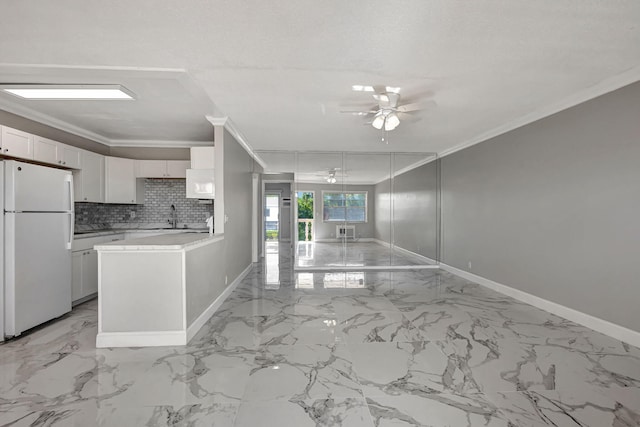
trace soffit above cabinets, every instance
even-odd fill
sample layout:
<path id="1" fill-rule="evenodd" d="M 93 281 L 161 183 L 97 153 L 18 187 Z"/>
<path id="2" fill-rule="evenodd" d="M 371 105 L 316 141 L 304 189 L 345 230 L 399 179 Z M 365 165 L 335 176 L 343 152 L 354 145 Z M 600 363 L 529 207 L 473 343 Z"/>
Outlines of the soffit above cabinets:
<path id="1" fill-rule="evenodd" d="M 443 154 L 525 124 L 640 79 L 640 2 L 585 2 L 581 0 L 494 0 L 467 2 L 409 0 L 398 5 L 358 0 L 328 5 L 324 2 L 178 2 L 166 0 L 140 0 L 133 9 L 125 0 L 87 3 L 81 0 L 68 0 L 63 8 L 54 2 L 5 2 L 0 33 L 0 84 L 24 81 L 121 84 L 137 94 L 138 100 L 119 109 L 112 103 L 19 103 L 0 96 L 0 108 L 21 114 L 29 109 L 34 117 L 47 118 L 109 145 L 170 145 L 189 140 L 193 145 L 212 140 L 210 125 L 203 117 L 230 117 L 238 134 L 255 150 L 310 150 L 384 152 L 434 152 Z M 415 113 L 415 122 L 404 121 L 388 135 L 388 145 L 381 142 L 383 135 L 358 116 L 339 113 L 346 109 L 358 110 L 376 106 L 370 93 L 352 91 L 352 85 L 386 85 L 400 88 L 403 101 L 431 99 L 436 106 Z"/>

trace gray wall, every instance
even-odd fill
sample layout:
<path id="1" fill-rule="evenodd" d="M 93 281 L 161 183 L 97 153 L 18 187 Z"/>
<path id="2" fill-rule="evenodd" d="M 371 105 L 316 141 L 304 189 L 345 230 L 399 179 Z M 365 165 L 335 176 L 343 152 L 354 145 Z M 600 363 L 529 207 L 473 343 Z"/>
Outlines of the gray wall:
<path id="1" fill-rule="evenodd" d="M 392 195 L 390 189 L 390 180 L 385 180 L 375 186 L 376 203 L 375 218 L 375 238 L 391 244 L 391 230 L 393 225 L 393 235 L 394 245 L 434 260 L 438 259 L 438 226 L 437 222 L 438 216 L 437 196 L 438 180 L 438 161 L 434 161 L 394 177 Z"/>
<path id="2" fill-rule="evenodd" d="M 228 218 L 224 231 L 226 268 L 229 284 L 237 277 L 251 264 L 252 246 L 251 240 L 252 226 L 252 173 L 254 168 L 253 160 L 240 144 L 236 141 L 229 132 L 224 130 L 224 158 L 224 200 L 225 212 Z"/>
<path id="3" fill-rule="evenodd" d="M 110 147 L 110 156 L 130 158 L 130 159 L 153 160 L 190 160 L 190 148 L 151 147 Z"/>
<path id="4" fill-rule="evenodd" d="M 0 124 L 26 132 L 73 146 L 91 151 L 105 155 L 109 155 L 109 147 L 103 144 L 60 130 L 8 112 L 0 110 Z"/>
<path id="5" fill-rule="evenodd" d="M 442 159 L 443 229 L 442 260 L 447 264 L 640 332 L 640 318 L 637 309 L 640 298 L 640 263 L 638 259 L 640 250 L 640 82 L 631 85 L 453 154 Z"/>
<path id="6" fill-rule="evenodd" d="M 323 221 L 322 200 L 322 191 L 368 191 L 367 200 L 367 223 L 348 223 L 355 226 L 355 234 L 357 238 L 373 238 L 374 236 L 376 198 L 374 193 L 375 189 L 375 185 L 356 185 L 324 184 L 296 183 L 296 191 L 314 191 L 314 209 L 315 239 L 336 239 L 336 226 L 341 223 Z"/>

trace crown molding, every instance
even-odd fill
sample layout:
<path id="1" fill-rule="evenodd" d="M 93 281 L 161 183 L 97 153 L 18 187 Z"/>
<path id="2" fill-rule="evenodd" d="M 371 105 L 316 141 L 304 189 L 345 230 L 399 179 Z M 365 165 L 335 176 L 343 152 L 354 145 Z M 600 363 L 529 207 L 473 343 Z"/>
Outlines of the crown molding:
<path id="1" fill-rule="evenodd" d="M 135 147 L 158 148 L 188 148 L 198 146 L 212 146 L 214 141 L 192 141 L 170 140 L 135 140 L 110 140 L 110 147 Z"/>
<path id="2" fill-rule="evenodd" d="M 0 99 L 0 109 L 20 116 L 33 121 L 82 137 L 107 146 L 111 146 L 111 140 L 103 136 L 76 126 L 42 113 L 36 111 L 30 108 L 8 102 L 3 99 Z"/>
<path id="3" fill-rule="evenodd" d="M 633 83 L 640 81 L 640 65 L 618 75 L 604 80 L 594 85 L 562 99 L 545 107 L 532 112 L 474 137 L 453 147 L 445 149 L 438 153 L 439 157 L 447 156 L 459 151 L 539 120 L 593 99 Z"/>
<path id="4" fill-rule="evenodd" d="M 261 167 L 265 168 L 266 164 L 255 152 L 246 140 L 246 139 L 239 131 L 229 117 L 216 117 L 208 115 L 204 117 L 214 126 L 221 126 L 225 128 L 238 142 L 247 152 Z"/>

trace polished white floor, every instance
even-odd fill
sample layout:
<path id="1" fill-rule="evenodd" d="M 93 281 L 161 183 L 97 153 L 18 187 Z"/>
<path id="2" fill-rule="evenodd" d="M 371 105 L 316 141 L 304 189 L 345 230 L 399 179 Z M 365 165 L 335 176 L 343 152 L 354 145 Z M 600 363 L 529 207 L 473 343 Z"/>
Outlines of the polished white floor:
<path id="1" fill-rule="evenodd" d="M 342 242 L 298 242 L 296 246 L 296 270 L 307 270 L 321 268 L 337 268 L 346 267 L 353 268 L 392 267 L 407 266 L 416 267 L 432 265 L 434 261 L 410 253 L 394 247 L 387 247 L 375 242 L 367 242 L 347 240 Z M 267 251 L 269 250 L 267 243 Z"/>
<path id="2" fill-rule="evenodd" d="M 437 270 L 345 272 L 327 271 L 293 273 L 290 255 L 279 252 L 255 268 L 187 347 L 95 349 L 97 317 L 95 300 L 76 308 L 71 315 L 0 347 L 0 426 L 354 426 L 450 426 L 562 426 L 619 427 L 640 425 L 640 350 L 452 275 Z"/>

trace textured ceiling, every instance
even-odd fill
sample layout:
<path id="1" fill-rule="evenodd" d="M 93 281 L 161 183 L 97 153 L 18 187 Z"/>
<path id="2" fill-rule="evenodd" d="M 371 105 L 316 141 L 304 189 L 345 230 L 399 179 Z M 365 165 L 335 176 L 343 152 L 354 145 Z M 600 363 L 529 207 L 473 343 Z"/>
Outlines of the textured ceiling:
<path id="1" fill-rule="evenodd" d="M 114 104 L 72 105 L 16 105 L 15 100 L 0 99 L 0 108 L 31 110 L 101 136 L 105 142 L 119 144 L 147 144 L 151 141 L 201 141 L 205 136 L 203 116 L 228 116 L 238 132 L 253 149 L 444 152 L 471 143 L 640 79 L 640 1 L 595 2 L 555 0 L 537 1 L 361 1 L 183 1 L 153 0 L 93 2 L 82 0 L 62 0 L 54 2 L 2 2 L 0 21 L 0 82 L 9 82 L 17 77 L 45 80 L 74 77 L 81 84 L 104 78 L 110 69 L 112 83 L 131 82 L 149 73 L 148 81 L 137 85 L 146 102 L 123 109 Z M 359 117 L 338 113 L 345 105 L 373 106 L 371 95 L 350 91 L 353 84 L 400 86 L 403 98 L 420 97 L 433 99 L 437 105 L 417 114 L 418 122 L 405 122 L 389 134 L 389 145 L 380 142 L 381 135 Z"/>

